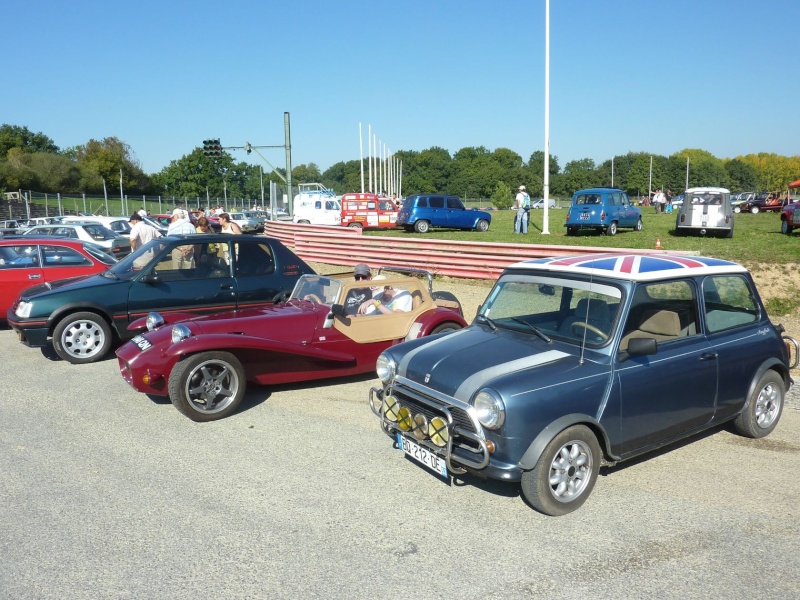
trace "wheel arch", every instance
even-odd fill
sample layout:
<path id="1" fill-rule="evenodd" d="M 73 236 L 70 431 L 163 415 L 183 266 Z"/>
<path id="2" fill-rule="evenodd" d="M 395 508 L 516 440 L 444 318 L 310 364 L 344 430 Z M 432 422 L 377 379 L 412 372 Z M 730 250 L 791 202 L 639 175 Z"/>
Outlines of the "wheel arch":
<path id="1" fill-rule="evenodd" d="M 579 413 L 572 413 L 558 418 L 541 430 L 531 443 L 523 455 L 518 464 L 521 469 L 525 471 L 533 469 L 549 443 L 562 431 L 574 425 L 585 425 L 593 432 L 597 439 L 604 456 L 613 458 L 610 453 L 610 444 L 604 427 L 594 418 L 588 415 Z"/>
<path id="2" fill-rule="evenodd" d="M 783 363 L 776 358 L 770 358 L 763 363 L 754 373 L 749 384 L 746 395 L 742 404 L 742 411 L 747 408 L 756 386 L 760 379 L 770 370 L 775 371 L 778 376 L 782 379 L 784 383 L 785 391 L 788 391 L 792 382 L 789 371 Z"/>
<path id="3" fill-rule="evenodd" d="M 57 325 L 66 317 L 72 314 L 82 312 L 87 312 L 94 313 L 101 317 L 109 326 L 115 336 L 120 337 L 120 333 L 112 316 L 104 305 L 93 303 L 70 303 L 59 307 L 51 314 L 48 320 L 48 334 L 52 336 Z"/>

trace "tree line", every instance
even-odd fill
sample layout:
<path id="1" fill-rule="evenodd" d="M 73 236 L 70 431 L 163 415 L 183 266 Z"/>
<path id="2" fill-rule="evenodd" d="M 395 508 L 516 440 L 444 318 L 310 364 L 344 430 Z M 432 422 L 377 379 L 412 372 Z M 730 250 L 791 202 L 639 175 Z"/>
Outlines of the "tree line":
<path id="1" fill-rule="evenodd" d="M 236 161 L 225 150 L 220 157 L 206 157 L 199 146 L 171 162 L 158 173 L 145 174 L 131 147 L 119 138 L 90 139 L 86 144 L 61 149 L 46 134 L 32 132 L 25 126 L 3 124 L 0 128 L 0 184 L 5 191 L 28 189 L 51 193 L 102 193 L 104 188 L 117 189 L 121 178 L 126 193 L 183 197 L 222 197 L 258 198 L 270 179 L 282 185 L 286 170 L 264 173 L 259 165 Z M 659 188 L 678 194 L 686 188 L 688 160 L 688 186 L 721 186 L 733 191 L 769 191 L 785 189 L 788 183 L 800 177 L 800 155 L 789 157 L 766 153 L 751 154 L 730 159 L 716 157 L 702 149 L 686 149 L 669 156 L 634 151 L 597 164 L 591 158 L 569 161 L 561 168 L 557 157 L 551 156 L 549 162 L 549 196 L 567 198 L 577 189 L 613 185 L 635 197 Z M 441 147 L 395 153 L 395 160 L 402 162 L 402 194 L 437 192 L 458 195 L 466 199 L 491 198 L 498 203 L 510 202 L 514 189 L 524 184 L 534 198 L 543 195 L 544 152 L 536 151 L 526 160 L 508 147 L 492 150 L 480 146 L 462 148 L 453 154 Z M 361 191 L 361 161 L 357 159 L 336 163 L 322 173 L 314 162 L 292 168 L 293 183 L 319 182 L 339 193 Z"/>

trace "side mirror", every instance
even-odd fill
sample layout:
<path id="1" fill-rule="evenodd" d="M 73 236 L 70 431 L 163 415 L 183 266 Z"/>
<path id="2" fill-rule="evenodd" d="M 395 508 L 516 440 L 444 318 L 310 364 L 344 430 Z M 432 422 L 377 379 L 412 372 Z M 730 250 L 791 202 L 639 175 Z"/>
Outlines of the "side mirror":
<path id="1" fill-rule="evenodd" d="M 160 282 L 160 279 L 156 270 L 152 270 L 151 272 L 141 277 L 140 281 L 143 283 L 153 285 L 151 284 L 156 284 Z"/>
<path id="2" fill-rule="evenodd" d="M 656 355 L 658 347 L 657 342 L 654 338 L 633 338 L 628 341 L 627 350 L 622 351 L 620 354 L 620 362 L 624 362 L 630 358 L 635 356 Z"/>
<path id="3" fill-rule="evenodd" d="M 346 316 L 344 306 L 340 304 L 334 304 L 331 306 L 330 315 L 337 317 L 342 317 Z"/>

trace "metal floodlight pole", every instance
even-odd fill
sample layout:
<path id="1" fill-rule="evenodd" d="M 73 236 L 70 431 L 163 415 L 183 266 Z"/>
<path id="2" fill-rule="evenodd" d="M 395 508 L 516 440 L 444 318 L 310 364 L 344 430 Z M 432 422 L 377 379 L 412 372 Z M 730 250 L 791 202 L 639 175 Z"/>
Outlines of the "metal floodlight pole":
<path id="1" fill-rule="evenodd" d="M 284 115 L 285 140 L 286 162 L 286 172 L 288 192 L 287 196 L 288 208 L 288 212 L 291 216 L 293 213 L 292 178 L 291 144 L 290 121 L 289 112 L 285 112 Z"/>

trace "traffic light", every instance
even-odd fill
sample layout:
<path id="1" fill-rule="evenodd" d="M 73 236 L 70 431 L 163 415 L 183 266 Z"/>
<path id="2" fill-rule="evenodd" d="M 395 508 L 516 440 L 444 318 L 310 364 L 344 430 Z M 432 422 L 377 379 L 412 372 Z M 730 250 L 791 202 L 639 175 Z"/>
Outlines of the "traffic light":
<path id="1" fill-rule="evenodd" d="M 210 157 L 220 157 L 222 153 L 222 148 L 219 139 L 208 139 L 203 141 L 203 155 Z"/>

